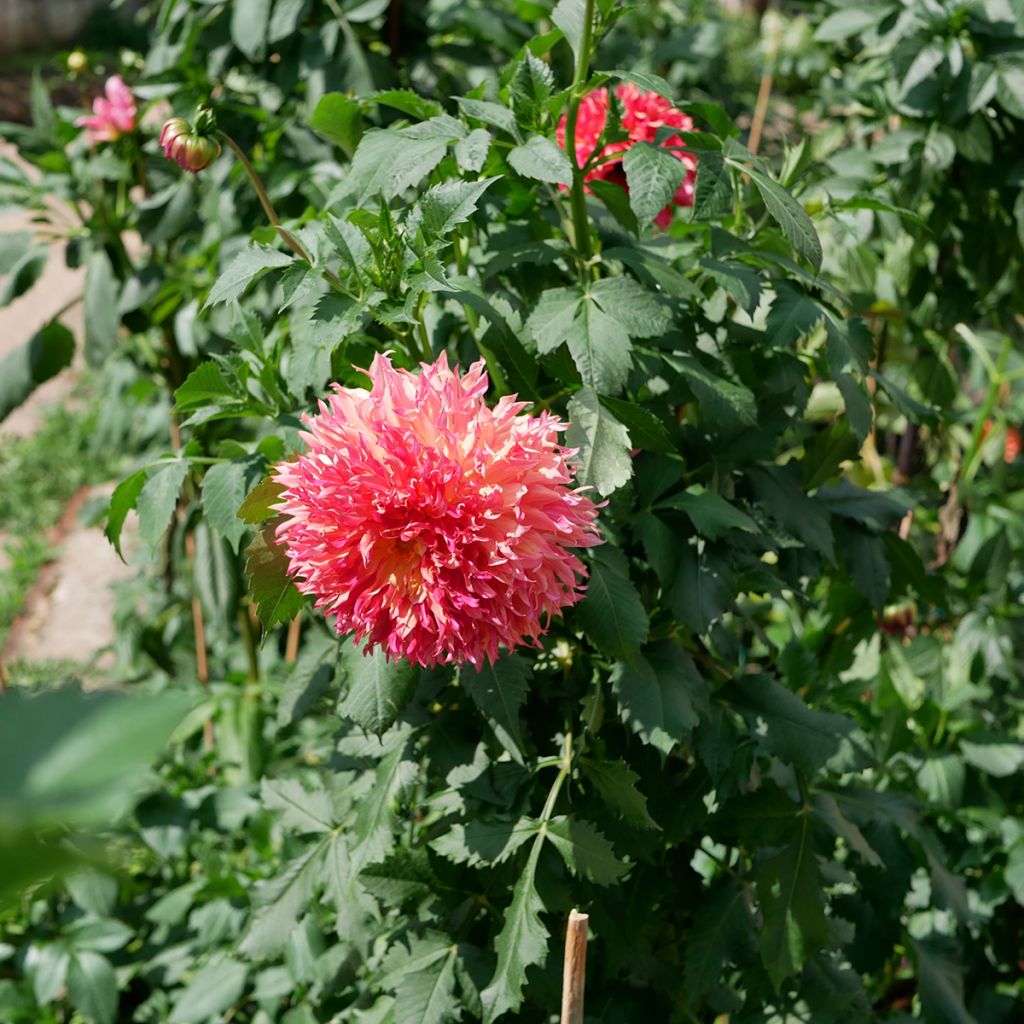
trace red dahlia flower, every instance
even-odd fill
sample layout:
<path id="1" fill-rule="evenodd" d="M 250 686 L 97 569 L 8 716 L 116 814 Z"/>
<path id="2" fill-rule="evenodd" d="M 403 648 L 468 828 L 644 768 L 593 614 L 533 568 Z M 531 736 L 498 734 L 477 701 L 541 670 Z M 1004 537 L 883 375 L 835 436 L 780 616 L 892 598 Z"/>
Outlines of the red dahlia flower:
<path id="1" fill-rule="evenodd" d="M 615 91 L 623 106 L 622 126 L 628 133 L 628 139 L 607 144 L 600 151 L 600 161 L 585 175 L 585 181 L 603 180 L 627 187 L 621 159 L 606 159 L 618 153 L 623 154 L 638 142 L 655 143 L 659 129 L 666 126 L 686 131 L 693 130 L 693 120 L 655 92 L 644 92 L 632 83 L 622 83 Z M 601 88 L 588 93 L 580 103 L 576 132 L 576 158 L 578 166 L 583 167 L 595 151 L 606 123 L 610 103 L 607 89 Z M 697 159 L 693 154 L 671 150 L 688 168 L 686 176 L 672 200 L 654 220 L 660 227 L 667 227 L 672 217 L 672 206 L 693 206 Z M 565 150 L 566 117 L 564 114 L 557 129 L 558 144 Z M 674 133 L 661 141 L 664 146 L 682 146 L 684 140 Z"/>
<path id="2" fill-rule="evenodd" d="M 418 374 L 394 368 L 387 356 L 376 356 L 369 370 L 370 391 L 336 386 L 317 414 L 306 418 L 306 454 L 277 466 L 274 479 L 285 489 L 277 508 L 286 518 L 276 531 L 300 590 L 316 598 L 316 606 L 334 617 L 338 634 L 352 633 L 368 649 L 381 645 L 389 657 L 427 666 L 497 659 L 500 644 L 510 649 L 525 641 L 537 646 L 551 616 L 580 599 L 585 567 L 570 549 L 598 545 L 595 503 L 573 486 L 567 459 L 574 452 L 557 443 L 563 424 L 551 414 L 522 415 L 527 404 L 505 396 L 491 409 L 483 399 L 489 383 L 481 361 L 461 376 L 443 353 L 434 364 L 423 364 Z"/>
<path id="3" fill-rule="evenodd" d="M 80 117 L 75 122 L 76 126 L 85 128 L 87 138 L 92 143 L 115 141 L 125 134 L 131 133 L 135 129 L 137 112 L 134 95 L 117 74 L 107 79 L 105 86 L 105 96 L 94 99 L 93 106 L 93 114 Z"/>

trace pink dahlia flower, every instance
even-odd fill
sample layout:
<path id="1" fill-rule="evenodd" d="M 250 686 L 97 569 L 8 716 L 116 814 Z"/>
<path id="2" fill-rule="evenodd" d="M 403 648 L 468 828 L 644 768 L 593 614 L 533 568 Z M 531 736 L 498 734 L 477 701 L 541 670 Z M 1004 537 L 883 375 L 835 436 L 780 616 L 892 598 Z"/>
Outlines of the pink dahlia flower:
<path id="1" fill-rule="evenodd" d="M 380 644 L 388 657 L 426 666 L 497 659 L 501 644 L 510 649 L 525 641 L 537 646 L 551 616 L 580 599 L 586 567 L 570 549 L 598 545 L 595 504 L 572 484 L 567 458 L 575 452 L 558 444 L 559 419 L 544 411 L 537 417 L 521 414 L 527 404 L 505 396 L 491 409 L 483 399 L 489 383 L 481 361 L 460 376 L 443 353 L 434 364 L 423 364 L 418 374 L 394 368 L 387 356 L 376 355 L 369 370 L 370 391 L 336 386 L 317 414 L 306 418 L 306 454 L 277 466 L 273 478 L 285 489 L 276 509 L 286 517 L 276 531 L 300 590 L 316 598 L 316 606 L 334 617 L 338 634 L 353 633 L 366 650 Z"/>
<path id="2" fill-rule="evenodd" d="M 134 95 L 117 74 L 108 79 L 105 85 L 105 96 L 95 98 L 93 104 L 93 114 L 84 116 L 76 120 L 75 125 L 85 128 L 88 139 L 91 143 L 114 141 L 135 129 L 137 112 Z"/>
<path id="3" fill-rule="evenodd" d="M 621 158 L 614 159 L 615 154 L 623 154 L 638 142 L 655 143 L 659 129 L 666 126 L 686 131 L 693 130 L 692 119 L 671 105 L 665 98 L 654 92 L 644 92 L 632 83 L 622 83 L 615 91 L 623 106 L 622 126 L 628 133 L 628 139 L 607 144 L 600 150 L 600 161 L 585 175 L 585 181 L 602 180 L 627 187 Z M 589 93 L 581 101 L 577 121 L 575 145 L 577 165 L 583 167 L 595 151 L 606 123 L 609 107 L 608 89 L 600 88 Z M 659 226 L 667 227 L 672 217 L 672 206 L 689 206 L 693 205 L 697 160 L 693 154 L 671 150 L 688 168 L 687 174 L 672 200 L 654 220 Z M 558 144 L 565 150 L 566 117 L 564 114 L 557 129 Z M 661 141 L 664 146 L 682 146 L 684 140 L 674 133 Z"/>

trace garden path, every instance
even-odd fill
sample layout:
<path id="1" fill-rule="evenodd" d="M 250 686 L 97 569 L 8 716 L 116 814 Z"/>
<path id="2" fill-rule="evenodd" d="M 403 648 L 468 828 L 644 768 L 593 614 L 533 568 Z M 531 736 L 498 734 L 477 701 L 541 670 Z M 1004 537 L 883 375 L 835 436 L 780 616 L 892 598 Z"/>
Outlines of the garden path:
<path id="1" fill-rule="evenodd" d="M 90 661 L 97 652 L 110 645 L 114 638 L 112 617 L 114 604 L 109 585 L 135 571 L 121 562 L 98 526 L 85 526 L 78 516 L 91 494 L 79 492 L 51 536 L 58 556 L 45 568 L 30 593 L 23 613 L 15 624 L 0 659 Z M 26 340 L 83 289 L 84 273 L 66 266 L 61 252 L 54 246 L 41 281 L 25 295 L 0 311 L 0 360 Z M 38 429 L 46 406 L 72 401 L 77 368 L 72 366 L 39 388 L 26 402 L 0 423 L 0 445 L 12 437 L 28 437 Z M 32 228 L 26 214 L 14 213 L 0 216 L 0 233 Z M 83 327 L 82 310 L 79 304 L 63 315 L 62 320 L 81 340 Z M 0 572 L 5 568 L 3 527 L 0 523 Z M 14 148 L 0 142 L 0 156 L 12 158 Z"/>

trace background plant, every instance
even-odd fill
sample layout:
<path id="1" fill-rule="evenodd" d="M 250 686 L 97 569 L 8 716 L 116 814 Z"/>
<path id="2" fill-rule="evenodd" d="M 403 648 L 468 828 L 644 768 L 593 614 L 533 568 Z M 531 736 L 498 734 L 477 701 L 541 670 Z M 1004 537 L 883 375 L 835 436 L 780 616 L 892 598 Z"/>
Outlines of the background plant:
<path id="1" fill-rule="evenodd" d="M 164 99 L 182 116 L 206 99 L 261 174 L 276 211 L 310 258 L 284 247 L 228 154 L 197 178 L 182 178 L 142 142 L 155 218 L 182 211 L 173 237 L 146 238 L 145 272 L 117 277 L 110 230 L 86 219 L 82 243 L 106 255 L 119 295 L 149 272 L 157 287 L 125 320 L 109 379 L 166 423 L 171 452 L 148 451 L 114 495 L 107 528 L 114 542 L 131 507 L 165 572 L 127 598 L 119 652 L 123 677 L 144 689 L 192 692 L 194 704 L 128 825 L 107 837 L 108 864 L 11 903 L 1 1004 L 14 1020 L 59 1019 L 69 1005 L 95 1021 L 548 1021 L 557 1003 L 559 928 L 572 905 L 593 915 L 587 1014 L 595 1020 L 949 1020 L 1012 1021 L 1019 1012 L 1022 876 L 1018 482 L 1021 466 L 1005 443 L 1019 418 L 1020 171 L 1022 12 L 1017 5 L 893 4 L 787 13 L 765 22 L 763 52 L 782 94 L 757 159 L 730 117 L 753 105 L 760 67 L 726 55 L 757 36 L 756 19 L 665 2 L 629 14 L 611 2 L 543 4 L 165 3 L 160 6 L 138 96 Z M 607 499 L 587 600 L 550 629 L 543 651 L 513 653 L 485 671 L 414 670 L 362 657 L 301 606 L 273 542 L 267 467 L 296 449 L 298 418 L 333 379 L 354 387 L 373 353 L 386 349 L 405 367 L 444 351 L 464 364 L 484 357 L 495 389 L 567 415 L 583 481 Z M 557 122 L 591 88 L 626 80 L 668 95 L 698 123 L 685 144 L 700 157 L 695 206 L 663 234 L 649 225 L 678 185 L 679 160 L 641 143 L 624 162 L 629 196 L 612 186 L 589 195 L 554 141 Z M 37 161 L 60 163 L 60 189 L 75 171 L 40 140 Z"/>

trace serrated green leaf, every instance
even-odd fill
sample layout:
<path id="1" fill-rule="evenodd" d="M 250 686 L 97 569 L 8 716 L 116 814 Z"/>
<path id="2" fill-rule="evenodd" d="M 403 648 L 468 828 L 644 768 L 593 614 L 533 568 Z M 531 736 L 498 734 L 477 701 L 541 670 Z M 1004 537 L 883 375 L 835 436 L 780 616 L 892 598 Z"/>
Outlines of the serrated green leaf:
<path id="1" fill-rule="evenodd" d="M 798 252 L 811 263 L 815 270 L 820 270 L 822 258 L 821 244 L 813 224 L 805 209 L 785 188 L 757 167 L 740 159 L 726 155 L 726 162 L 749 177 L 757 188 L 771 217 L 778 223 L 784 234 Z"/>
<path id="2" fill-rule="evenodd" d="M 642 654 L 636 655 L 628 662 L 618 661 L 611 672 L 612 687 L 622 718 L 643 741 L 653 746 L 667 756 L 677 744 L 683 742 L 699 721 L 701 709 L 707 705 L 707 686 L 685 651 L 675 642 L 664 640 L 645 647 Z"/>
<path id="3" fill-rule="evenodd" d="M 58 321 L 51 321 L 33 335 L 28 341 L 11 351 L 0 363 L 0 421 L 27 399 L 35 389 L 71 364 L 75 349 L 74 335 Z"/>
<path id="4" fill-rule="evenodd" d="M 734 529 L 755 534 L 760 532 L 756 524 L 751 518 L 717 494 L 705 490 L 698 485 L 694 485 L 686 491 L 672 496 L 657 503 L 656 509 L 668 508 L 681 510 L 690 518 L 699 535 L 708 539 L 715 540 Z"/>
<path id="5" fill-rule="evenodd" d="M 380 735 L 396 721 L 415 691 L 421 672 L 409 662 L 389 661 L 383 648 L 377 647 L 366 655 L 354 643 L 348 642 L 342 648 L 342 665 L 347 679 L 347 691 L 338 708 L 339 714 L 350 718 L 364 728 Z"/>
<path id="6" fill-rule="evenodd" d="M 616 858 L 611 844 L 592 822 L 558 815 L 546 824 L 546 835 L 561 855 L 571 873 L 600 885 L 609 885 L 619 880 L 628 870 L 628 865 Z"/>
<path id="7" fill-rule="evenodd" d="M 499 864 L 504 862 L 530 838 L 540 831 L 540 822 L 530 818 L 514 819 L 477 819 L 465 824 L 457 823 L 430 843 L 431 847 L 439 854 L 454 862 L 474 867 L 480 864 Z"/>
<path id="8" fill-rule="evenodd" d="M 823 885 L 811 840 L 810 815 L 795 815 L 791 841 L 762 864 L 755 879 L 764 917 L 760 944 L 762 959 L 776 990 L 780 989 L 783 981 L 801 969 L 807 952 L 823 947 L 828 940 L 828 924 L 824 909 L 822 893 Z"/>
<path id="9" fill-rule="evenodd" d="M 592 643 L 607 656 L 628 661 L 636 655 L 647 637 L 650 623 L 639 594 L 629 578 L 612 565 L 601 560 L 599 555 L 593 562 L 585 599 L 577 606 L 576 617 L 578 623 Z"/>
<path id="10" fill-rule="evenodd" d="M 699 554 L 693 545 L 688 544 L 680 548 L 678 561 L 679 567 L 673 584 L 666 595 L 669 605 L 681 621 L 698 634 L 702 634 L 731 607 L 735 599 L 734 578 L 726 560 L 717 552 L 706 550 Z"/>
<path id="11" fill-rule="evenodd" d="M 440 1024 L 453 1019 L 459 1007 L 455 996 L 455 955 L 457 947 L 453 944 L 443 956 L 424 969 L 406 974 L 397 988 L 395 1004 L 395 1020 L 415 1021 L 419 1024 Z"/>
<path id="12" fill-rule="evenodd" d="M 429 243 L 448 235 L 453 228 L 467 220 L 476 211 L 478 202 L 482 195 L 497 178 L 491 177 L 472 182 L 450 181 L 431 187 L 413 208 L 407 225 L 410 232 L 421 230 Z"/>
<path id="13" fill-rule="evenodd" d="M 394 805 L 400 794 L 413 780 L 418 769 L 416 763 L 406 759 L 404 733 L 399 733 L 394 746 L 380 761 L 374 774 L 374 784 L 370 792 L 360 803 L 351 831 L 356 843 L 351 854 L 357 870 L 366 865 L 384 860 L 393 850 L 396 839 L 394 832 L 396 821 Z"/>
<path id="14" fill-rule="evenodd" d="M 837 751 L 841 739 L 854 730 L 854 722 L 845 715 L 809 708 L 800 697 L 766 674 L 738 676 L 726 687 L 718 691 L 718 695 L 729 702 L 751 722 L 762 721 L 766 726 L 761 733 L 763 742 L 768 749 L 810 777 Z"/>
<path id="15" fill-rule="evenodd" d="M 333 92 L 326 94 L 320 98 L 310 120 L 310 127 L 320 135 L 338 145 L 347 156 L 351 157 L 355 151 L 362 134 L 362 114 L 360 102 L 340 93 Z"/>
<path id="16" fill-rule="evenodd" d="M 263 477 L 265 462 L 261 454 L 233 459 L 210 467 L 202 481 L 202 502 L 204 511 L 211 526 L 220 533 L 237 554 L 242 537 L 247 533 L 245 523 L 239 516 L 240 509 L 247 496 Z"/>
<path id="17" fill-rule="evenodd" d="M 221 1014 L 236 1002 L 244 990 L 249 970 L 246 965 L 228 956 L 216 955 L 192 975 L 186 987 L 178 993 L 171 1010 L 168 1024 L 205 1024 L 210 1018 Z"/>
<path id="18" fill-rule="evenodd" d="M 749 475 L 755 494 L 769 514 L 779 522 L 786 530 L 834 563 L 835 559 L 833 534 L 828 515 L 818 502 L 807 496 L 797 467 L 790 464 L 784 467 L 773 466 L 752 468 Z"/>
<path id="19" fill-rule="evenodd" d="M 237 396 L 226 380 L 220 368 L 215 362 L 207 361 L 198 365 L 175 392 L 175 407 L 177 412 L 185 412 L 210 404 L 234 400 Z"/>
<path id="20" fill-rule="evenodd" d="M 233 301 L 241 296 L 257 277 L 267 270 L 289 266 L 293 261 L 293 257 L 271 247 L 254 242 L 247 248 L 238 253 L 217 279 L 205 303 L 206 307 Z"/>
<path id="21" fill-rule="evenodd" d="M 100 366 L 117 347 L 120 322 L 118 308 L 119 288 L 109 259 L 103 249 L 91 253 L 87 263 L 85 288 L 83 297 L 85 313 L 84 351 L 90 366 Z"/>
<path id="22" fill-rule="evenodd" d="M 689 170 L 688 166 L 670 151 L 648 142 L 637 142 L 627 150 L 622 162 L 629 190 L 629 201 L 639 224 L 644 225 L 650 224 L 672 200 L 675 194 L 684 181 Z"/>
<path id="23" fill-rule="evenodd" d="M 706 152 L 701 154 L 698 164 L 693 207 L 693 218 L 698 221 L 714 219 L 728 212 L 733 202 L 733 181 L 721 155 L 717 153 Z"/>
<path id="24" fill-rule="evenodd" d="M 520 174 L 531 179 L 557 184 L 569 184 L 572 180 L 572 166 L 564 151 L 551 139 L 545 136 L 533 135 L 525 143 L 515 147 L 508 153 L 508 161 L 512 168 Z"/>
<path id="25" fill-rule="evenodd" d="M 270 16 L 271 0 L 235 0 L 231 7 L 230 31 L 232 40 L 237 48 L 248 58 L 253 61 L 262 60 L 265 52 L 267 32 Z"/>
<path id="26" fill-rule="evenodd" d="M 321 834 L 330 833 L 334 830 L 336 817 L 330 796 L 322 788 L 309 790 L 297 778 L 284 778 L 272 780 L 265 778 L 261 781 L 260 794 L 262 803 L 267 808 L 281 812 L 281 821 L 285 828 L 302 834 L 317 833 Z"/>
<path id="27" fill-rule="evenodd" d="M 248 927 L 239 946 L 241 953 L 255 960 L 266 960 L 276 956 L 284 949 L 289 936 L 312 901 L 314 882 L 320 873 L 330 837 L 326 836 L 286 865 L 277 877 L 256 883 L 253 888 L 253 908 Z"/>
<path id="28" fill-rule="evenodd" d="M 544 354 L 552 351 L 565 341 L 572 327 L 583 298 L 582 290 L 574 287 L 548 289 L 543 292 L 526 325 L 536 342 L 540 352 Z"/>
<path id="29" fill-rule="evenodd" d="M 107 958 L 93 951 L 81 950 L 72 955 L 67 974 L 68 999 L 73 1007 L 94 1024 L 115 1024 L 118 1004 L 118 986 L 114 969 Z"/>
<path id="30" fill-rule="evenodd" d="M 744 937 L 749 925 L 743 889 L 732 881 L 726 881 L 714 887 L 709 895 L 702 897 L 687 938 L 684 968 L 686 990 L 692 998 L 699 998 L 713 989 L 723 977 L 730 950 Z"/>
<path id="31" fill-rule="evenodd" d="M 327 692 L 338 674 L 339 646 L 335 638 L 330 637 L 321 632 L 317 632 L 303 643 L 302 650 L 283 686 L 277 709 L 277 724 L 283 726 L 296 722 L 308 711 L 312 709 Z"/>
<path id="32" fill-rule="evenodd" d="M 481 994 L 485 1024 L 490 1024 L 507 1011 L 518 1009 L 522 1002 L 522 992 L 527 968 L 542 963 L 547 954 L 549 934 L 540 917 L 543 905 L 533 883 L 541 844 L 535 841 L 528 863 L 514 886 L 512 901 L 506 912 L 502 929 L 496 940 L 497 965 L 491 982 Z"/>
<path id="33" fill-rule="evenodd" d="M 479 128 L 473 130 L 463 139 L 456 143 L 454 150 L 455 159 L 461 170 L 475 173 L 480 171 L 485 164 L 492 140 L 491 134 L 485 129 Z"/>
<path id="34" fill-rule="evenodd" d="M 780 284 L 767 318 L 767 334 L 772 344 L 781 347 L 791 347 L 808 334 L 824 319 L 825 313 L 821 306 L 799 289 L 784 282 Z"/>
<path id="35" fill-rule="evenodd" d="M 637 787 L 640 777 L 622 760 L 593 760 L 585 759 L 580 762 L 582 772 L 593 784 L 610 808 L 631 823 L 641 828 L 660 829 L 648 811 L 646 798 Z"/>
<path id="36" fill-rule="evenodd" d="M 611 494 L 632 477 L 631 440 L 629 432 L 606 407 L 591 388 L 586 387 L 579 390 L 569 401 L 567 413 L 569 424 L 566 434 L 566 446 L 579 450 L 575 460 L 577 481 L 581 484 L 594 487 L 601 496 Z"/>
<path id="37" fill-rule="evenodd" d="M 503 748 L 519 763 L 523 763 L 523 741 L 520 728 L 519 713 L 527 697 L 532 670 L 528 661 L 516 654 L 507 654 L 493 664 L 485 663 L 479 670 L 467 665 L 460 670 L 459 679 L 478 709 L 485 717 Z"/>
<path id="38" fill-rule="evenodd" d="M 578 59 L 583 40 L 586 23 L 586 17 L 587 6 L 584 0 L 559 0 L 551 14 L 551 20 L 562 33 L 572 49 L 574 55 Z"/>
<path id="39" fill-rule="evenodd" d="M 598 392 L 614 395 L 625 386 L 632 364 L 632 348 L 629 333 L 618 320 L 608 315 L 592 300 L 586 299 L 580 304 L 578 313 L 565 338 L 574 361 L 584 384 Z"/>
<path id="40" fill-rule="evenodd" d="M 619 323 L 631 337 L 648 338 L 660 336 L 671 326 L 672 318 L 671 309 L 659 295 L 629 277 L 608 277 L 593 283 L 587 291 L 587 297 L 596 301 L 603 311 Z"/>
<path id="41" fill-rule="evenodd" d="M 140 532 L 154 554 L 157 550 L 173 518 L 182 486 L 189 471 L 189 463 L 183 459 L 164 464 L 148 476 L 136 501 Z"/>
<path id="42" fill-rule="evenodd" d="M 264 630 L 268 630 L 278 623 L 292 619 L 301 609 L 306 602 L 289 575 L 289 564 L 286 552 L 275 540 L 276 520 L 269 520 L 254 532 L 253 541 L 246 550 L 247 560 L 246 564 L 249 592 L 255 605 Z"/>
<path id="43" fill-rule="evenodd" d="M 692 357 L 673 357 L 672 363 L 684 377 L 698 402 L 707 428 L 716 432 L 735 432 L 745 427 L 753 426 L 756 422 L 756 403 L 752 392 L 744 386 L 736 384 L 717 375 Z"/>

